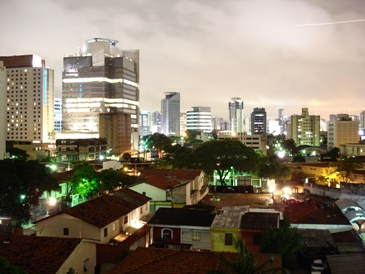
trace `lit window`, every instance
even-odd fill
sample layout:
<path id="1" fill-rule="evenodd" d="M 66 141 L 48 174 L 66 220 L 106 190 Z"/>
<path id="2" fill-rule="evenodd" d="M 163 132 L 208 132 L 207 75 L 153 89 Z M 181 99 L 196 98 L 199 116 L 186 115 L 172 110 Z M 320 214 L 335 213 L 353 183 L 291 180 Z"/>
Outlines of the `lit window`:
<path id="1" fill-rule="evenodd" d="M 201 232 L 193 232 L 192 239 L 192 241 L 201 241 Z"/>

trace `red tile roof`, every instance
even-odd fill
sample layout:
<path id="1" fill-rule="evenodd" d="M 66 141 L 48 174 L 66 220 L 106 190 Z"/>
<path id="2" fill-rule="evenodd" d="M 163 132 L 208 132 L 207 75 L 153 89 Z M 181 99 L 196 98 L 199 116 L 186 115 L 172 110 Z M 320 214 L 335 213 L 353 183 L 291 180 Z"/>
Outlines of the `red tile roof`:
<path id="1" fill-rule="evenodd" d="M 196 177 L 200 176 L 203 171 L 200 169 L 148 169 L 141 171 L 141 177 L 144 178 L 146 183 L 165 190 L 172 188 L 178 185 L 183 183 L 187 183 L 193 181 Z"/>
<path id="2" fill-rule="evenodd" d="M 59 238 L 51 237 L 41 237 L 18 235 L 12 235 L 9 239 L 9 243 L 0 242 L 0 252 L 1 256 L 6 258 L 11 264 L 15 265 L 31 274 L 40 274 L 38 273 L 47 274 L 52 274 L 56 273 L 79 244 L 81 243 L 82 239 Z"/>
<path id="3" fill-rule="evenodd" d="M 144 248 L 139 247 L 133 252 L 107 273 L 112 274 L 121 274 L 125 273 L 136 274 L 163 274 L 167 273 L 172 274 L 205 274 L 210 270 L 220 270 L 225 272 L 223 273 L 236 273 L 229 270 L 226 265 L 220 258 L 217 253 L 205 251 L 196 251 L 176 249 Z M 268 254 L 255 254 L 254 256 L 259 266 L 273 256 Z M 266 270 L 269 268 L 281 266 L 281 255 L 276 255 L 273 264 L 268 264 L 266 268 L 261 269 Z M 237 260 L 237 254 L 235 253 L 221 253 L 230 260 Z"/>
<path id="4" fill-rule="evenodd" d="M 329 205 L 325 203 L 312 199 L 307 202 L 293 205 L 291 205 L 285 208 L 285 211 L 291 223 L 298 224 L 339 224 L 348 225 L 349 223 L 348 221 L 336 205 Z"/>
<path id="5" fill-rule="evenodd" d="M 52 218 L 60 214 L 65 213 L 91 224 L 97 227 L 102 228 L 111 223 L 133 211 L 135 209 L 146 203 L 152 198 L 150 198 L 145 196 L 134 191 L 126 189 L 122 189 L 122 190 L 109 194 L 104 195 L 85 202 L 73 207 L 67 209 L 58 213 L 58 214 L 47 217 L 44 219 Z M 41 222 L 43 219 L 36 221 L 35 223 Z M 120 191 L 120 195 L 118 194 Z"/>

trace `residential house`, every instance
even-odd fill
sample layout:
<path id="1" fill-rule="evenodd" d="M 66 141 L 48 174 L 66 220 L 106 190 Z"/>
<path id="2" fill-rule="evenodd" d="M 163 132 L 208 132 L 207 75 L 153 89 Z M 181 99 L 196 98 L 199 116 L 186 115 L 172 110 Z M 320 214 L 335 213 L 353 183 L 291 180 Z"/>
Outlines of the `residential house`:
<path id="1" fill-rule="evenodd" d="M 129 187 L 131 189 L 135 191 L 148 196 L 152 198 L 151 202 L 151 211 L 155 211 L 160 207 L 182 207 L 186 205 L 191 205 L 196 204 L 205 197 L 208 192 L 208 181 L 203 170 L 199 169 L 146 169 L 141 171 L 140 177 L 142 178 L 141 182 Z"/>
<path id="2" fill-rule="evenodd" d="M 291 205 L 285 208 L 285 212 L 288 217 L 292 227 L 295 227 L 299 229 L 324 229 L 328 230 L 332 233 L 342 232 L 352 230 L 352 226 L 347 219 L 342 213 L 340 209 L 334 203 L 330 205 L 314 199 L 311 199 L 306 202 L 298 204 Z"/>
<path id="3" fill-rule="evenodd" d="M 96 243 L 85 239 L 73 238 L 40 237 L 0 233 L 0 251 L 1 257 L 5 257 L 10 263 L 17 266 L 29 274 L 41 274 L 86 273 L 91 274 L 95 273 L 95 267 L 97 263 L 96 254 Z"/>
<path id="4" fill-rule="evenodd" d="M 177 249 L 151 248 L 143 248 L 139 247 L 108 272 L 108 274 L 121 274 L 125 273 L 132 274 L 147 274 L 151 273 L 158 274 L 163 274 L 167 273 L 172 274 L 205 274 L 211 271 L 222 273 L 233 273 L 232 269 L 228 267 L 226 262 L 217 253 L 208 251 L 197 251 Z M 264 272 L 270 269 L 279 268 L 282 266 L 282 256 L 279 254 L 275 255 L 271 254 L 252 254 L 258 266 L 264 265 L 260 270 Z M 237 261 L 237 254 L 233 253 L 220 253 L 229 261 Z M 267 262 L 273 257 L 275 259 L 271 262 Z"/>
<path id="5" fill-rule="evenodd" d="M 167 247 L 182 246 L 187 249 L 210 250 L 211 246 L 210 237 L 210 227 L 215 216 L 213 212 L 214 207 L 210 206 L 203 207 L 198 206 L 194 207 L 174 208 L 159 208 L 147 224 L 152 227 L 153 235 L 153 246 L 160 247 Z"/>
<path id="6" fill-rule="evenodd" d="M 149 215 L 149 204 L 150 198 L 123 187 L 121 190 L 98 197 L 62 211 L 35 222 L 37 236 L 47 236 L 91 239 L 99 243 L 108 243 L 121 233 L 125 236 L 126 231 L 129 235 L 145 224 L 142 219 Z M 130 231 L 127 229 L 134 229 Z"/>
<path id="7" fill-rule="evenodd" d="M 279 223 L 281 218 L 279 212 L 272 209 L 248 209 L 250 210 L 241 216 L 240 225 L 241 238 L 246 244 L 248 251 L 253 253 L 257 253 L 260 251 L 262 239 L 262 234 L 264 230 L 271 228 L 279 228 Z"/>
<path id="8" fill-rule="evenodd" d="M 237 206 L 233 207 L 223 207 L 219 211 L 214 220 L 211 226 L 211 250 L 219 252 L 236 252 L 234 242 L 241 238 L 240 226 L 241 224 L 241 216 L 247 212 L 248 212 L 249 206 Z"/>

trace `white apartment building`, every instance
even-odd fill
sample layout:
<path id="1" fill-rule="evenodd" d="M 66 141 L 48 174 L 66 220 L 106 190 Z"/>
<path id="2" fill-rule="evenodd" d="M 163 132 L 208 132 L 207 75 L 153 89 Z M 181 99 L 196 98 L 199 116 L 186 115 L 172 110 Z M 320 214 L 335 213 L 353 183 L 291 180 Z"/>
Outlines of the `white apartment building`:
<path id="1" fill-rule="evenodd" d="M 347 114 L 337 114 L 337 120 L 328 122 L 327 141 L 327 148 L 332 149 L 336 147 L 339 149 L 340 145 L 352 143 L 358 143 L 360 139 L 359 134 L 359 121 L 353 121 L 351 117 Z"/>
<path id="2" fill-rule="evenodd" d="M 3 61 L 6 71 L 6 140 L 37 144 L 49 143 L 54 129 L 54 71 L 45 66 L 45 59 L 35 55 L 21 55 L 19 56 L 1 56 L 0 61 Z"/>
<path id="3" fill-rule="evenodd" d="M 6 95 L 6 69 L 4 66 L 2 61 L 0 61 L 0 160 L 2 160 L 3 159 L 6 152 Z"/>
<path id="4" fill-rule="evenodd" d="M 309 115 L 308 108 L 302 108 L 302 115 L 291 115 L 291 137 L 295 142 L 298 146 L 301 145 L 320 146 L 320 115 Z"/>
<path id="5" fill-rule="evenodd" d="M 267 155 L 267 136 L 266 134 L 262 134 L 248 135 L 247 133 L 243 132 L 233 133 L 230 131 L 219 131 L 218 134 L 218 140 L 223 140 L 227 139 L 238 140 L 248 147 L 252 148 L 256 151 L 260 151 L 263 155 Z"/>
<path id="6" fill-rule="evenodd" d="M 55 98 L 54 101 L 54 131 L 57 132 L 62 132 L 62 99 L 60 98 Z"/>

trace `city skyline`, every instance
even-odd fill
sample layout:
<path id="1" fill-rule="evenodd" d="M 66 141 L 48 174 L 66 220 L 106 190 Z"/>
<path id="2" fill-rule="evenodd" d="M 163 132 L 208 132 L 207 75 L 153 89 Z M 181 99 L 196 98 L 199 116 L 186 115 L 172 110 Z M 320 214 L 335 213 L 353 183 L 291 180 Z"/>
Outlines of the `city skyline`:
<path id="1" fill-rule="evenodd" d="M 100 37 L 118 40 L 120 48 L 139 49 L 141 57 L 140 78 L 140 110 L 152 112 L 160 109 L 161 98 L 165 92 L 179 92 L 181 96 L 181 111 L 186 112 L 194 106 L 210 106 L 213 116 L 228 119 L 227 102 L 233 97 L 240 97 L 244 103 L 244 116 L 248 117 L 254 108 L 265 108 L 269 117 L 277 117 L 277 109 L 284 109 L 286 115 L 300 114 L 302 108 L 307 107 L 311 113 L 328 120 L 330 114 L 346 113 L 357 116 L 365 109 L 360 102 L 365 86 L 364 31 L 365 5 L 364 1 L 336 1 L 324 2 L 319 0 L 307 1 L 199 1 L 108 1 L 108 5 L 99 1 L 88 1 L 60 2 L 49 0 L 39 0 L 37 6 L 27 0 L 1 2 L 0 14 L 5 22 L 17 22 L 3 28 L 0 34 L 0 56 L 35 54 L 46 60 L 46 66 L 54 70 L 56 97 L 61 97 L 62 83 L 62 60 L 68 54 L 75 54 L 83 42 L 91 38 Z"/>

